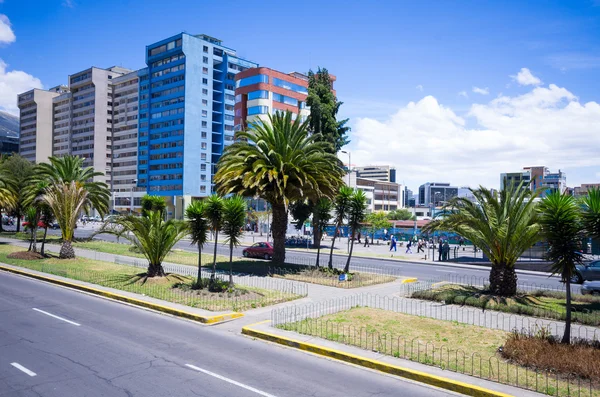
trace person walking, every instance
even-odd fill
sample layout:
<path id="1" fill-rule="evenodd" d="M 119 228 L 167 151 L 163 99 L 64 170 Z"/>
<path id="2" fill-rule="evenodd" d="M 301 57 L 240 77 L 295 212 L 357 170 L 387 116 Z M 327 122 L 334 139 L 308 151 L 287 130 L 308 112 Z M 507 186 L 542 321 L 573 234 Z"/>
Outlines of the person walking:
<path id="1" fill-rule="evenodd" d="M 444 261 L 448 261 L 449 257 L 450 247 L 448 242 L 447 239 L 444 243 L 443 248 L 444 253 L 443 254 L 443 259 Z"/>
<path id="2" fill-rule="evenodd" d="M 438 261 L 442 261 L 443 247 L 443 240 L 441 239 L 439 240 L 438 249 Z"/>
<path id="3" fill-rule="evenodd" d="M 408 253 L 412 254 L 412 249 L 411 251 L 412 244 L 412 240 L 409 239 L 406 250 L 405 254 L 406 252 L 408 255 Z"/>
<path id="4" fill-rule="evenodd" d="M 394 252 L 396 252 L 397 251 L 395 235 L 391 235 L 390 251 L 391 252 L 393 248 Z"/>
<path id="5" fill-rule="evenodd" d="M 417 246 L 417 253 L 419 253 L 424 252 L 423 245 L 424 245 L 424 241 L 420 239 L 419 240 Z"/>

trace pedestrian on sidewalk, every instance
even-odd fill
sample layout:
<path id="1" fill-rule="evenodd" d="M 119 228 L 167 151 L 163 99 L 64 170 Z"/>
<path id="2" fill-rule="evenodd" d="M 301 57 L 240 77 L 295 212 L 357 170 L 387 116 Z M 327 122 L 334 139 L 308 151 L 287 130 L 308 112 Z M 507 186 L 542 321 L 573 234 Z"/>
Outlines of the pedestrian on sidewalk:
<path id="1" fill-rule="evenodd" d="M 449 257 L 450 247 L 448 242 L 447 239 L 444 243 L 443 248 L 443 259 L 444 261 L 448 261 Z"/>
<path id="2" fill-rule="evenodd" d="M 409 239 L 406 250 L 405 254 L 406 252 L 408 255 L 408 253 L 412 254 L 412 249 L 411 251 L 412 244 L 412 240 Z"/>
<path id="3" fill-rule="evenodd" d="M 357 240 L 360 245 L 361 243 L 361 232 L 359 231 L 357 236 Z"/>
<path id="4" fill-rule="evenodd" d="M 442 261 L 443 247 L 443 241 L 440 237 L 438 248 L 438 261 Z"/>
<path id="5" fill-rule="evenodd" d="M 424 245 L 424 241 L 421 239 L 419 239 L 417 246 L 417 253 L 419 253 L 424 252 L 423 245 Z"/>
<path id="6" fill-rule="evenodd" d="M 394 252 L 398 251 L 397 250 L 396 245 L 396 240 L 394 235 L 391 235 L 390 251 L 391 252 L 393 248 Z"/>

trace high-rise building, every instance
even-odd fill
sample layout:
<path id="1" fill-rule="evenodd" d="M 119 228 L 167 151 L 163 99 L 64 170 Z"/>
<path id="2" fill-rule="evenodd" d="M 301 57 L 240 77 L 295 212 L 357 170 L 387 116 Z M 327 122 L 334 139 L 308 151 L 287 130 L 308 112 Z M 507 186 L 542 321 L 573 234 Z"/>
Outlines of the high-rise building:
<path id="1" fill-rule="evenodd" d="M 273 114 L 278 111 L 290 111 L 294 120 L 299 116 L 303 122 L 308 116 L 310 111 L 306 106 L 306 99 L 308 95 L 308 77 L 302 73 L 293 72 L 288 74 L 264 67 L 257 67 L 240 72 L 235 78 L 236 83 L 235 126 L 236 131 L 246 128 L 249 123 L 259 119 L 267 120 L 267 114 Z M 332 82 L 332 90 L 335 76 L 330 75 Z"/>
<path id="2" fill-rule="evenodd" d="M 396 171 L 395 167 L 387 166 L 372 166 L 354 167 L 353 169 L 357 171 L 359 178 L 376 179 L 377 180 L 391 182 L 396 182 Z"/>
<path id="3" fill-rule="evenodd" d="M 500 177 L 500 189 L 502 190 L 511 183 L 517 185 L 521 182 L 533 192 L 540 190 L 542 197 L 551 192 L 556 191 L 563 192 L 567 189 L 565 173 L 560 170 L 557 172 L 551 172 L 546 166 L 536 166 L 532 167 L 524 167 L 522 172 L 502 173 Z"/>
<path id="4" fill-rule="evenodd" d="M 20 110 L 20 123 L 19 154 L 29 161 L 38 163 L 46 161 L 52 155 L 53 129 L 53 99 L 68 89 L 64 86 L 58 86 L 48 90 L 34 89 L 18 95 L 18 106 Z"/>
<path id="5" fill-rule="evenodd" d="M 235 75 L 245 69 L 256 67 L 258 64 L 237 57 L 235 51 L 222 45 L 221 41 L 210 36 L 181 33 L 146 47 L 146 59 L 147 69 L 140 71 L 139 145 L 138 185 L 151 194 L 166 196 L 171 216 L 181 218 L 184 209 L 193 197 L 204 197 L 210 195 L 213 189 L 214 166 L 222 154 L 225 146 L 233 142 L 234 132 Z"/>
<path id="6" fill-rule="evenodd" d="M 458 196 L 458 187 L 452 186 L 448 183 L 428 182 L 419 187 L 419 195 L 418 206 L 431 206 L 438 207 L 443 205 L 449 201 L 452 198 Z"/>

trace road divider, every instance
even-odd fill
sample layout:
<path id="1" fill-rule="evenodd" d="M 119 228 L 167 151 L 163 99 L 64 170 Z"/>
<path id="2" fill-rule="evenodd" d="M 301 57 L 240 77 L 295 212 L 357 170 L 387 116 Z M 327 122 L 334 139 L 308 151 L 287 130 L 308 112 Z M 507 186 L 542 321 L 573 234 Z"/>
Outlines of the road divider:
<path id="1" fill-rule="evenodd" d="M 269 320 L 242 327 L 242 334 L 319 355 L 375 370 L 408 379 L 451 391 L 474 397 L 512 397 L 511 395 L 474 385 L 412 369 L 403 367 L 364 357 L 331 348 L 294 339 L 289 337 L 268 332 L 256 327 L 269 321 Z"/>
<path id="2" fill-rule="evenodd" d="M 147 301 L 84 285 L 30 272 L 14 267 L 0 265 L 0 270 L 39 280 L 96 295 L 137 306 L 199 322 L 205 324 L 211 325 L 243 317 L 243 313 L 233 312 L 210 316 L 202 315 Z M 60 318 L 65 321 L 69 322 L 71 321 Z"/>

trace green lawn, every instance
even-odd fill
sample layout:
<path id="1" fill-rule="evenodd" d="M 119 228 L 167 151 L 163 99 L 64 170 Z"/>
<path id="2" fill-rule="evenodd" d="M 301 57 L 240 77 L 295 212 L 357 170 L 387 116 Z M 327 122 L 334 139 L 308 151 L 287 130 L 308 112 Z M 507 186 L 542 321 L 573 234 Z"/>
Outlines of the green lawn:
<path id="1" fill-rule="evenodd" d="M 31 269 L 72 279 L 130 292 L 141 294 L 167 301 L 213 311 L 242 311 L 271 305 L 300 298 L 300 295 L 273 290 L 242 286 L 237 286 L 234 292 L 211 293 L 205 290 L 197 291 L 186 288 L 174 288 L 179 284 L 192 284 L 193 278 L 173 274 L 163 278 L 148 279 L 144 281 L 141 277 L 141 269 L 123 265 L 83 258 L 68 260 L 53 258 L 38 260 L 26 260 L 7 258 L 8 254 L 24 249 L 8 245 L 0 245 L 0 262 Z"/>
<path id="2" fill-rule="evenodd" d="M 499 347 L 503 345 L 509 336 L 507 332 L 455 322 L 439 320 L 365 307 L 356 307 L 351 309 L 317 318 L 279 325 L 279 328 L 354 346 L 388 355 L 439 367 L 445 369 L 508 384 L 521 386 L 538 392 L 561 396 L 570 396 L 566 381 L 556 379 L 556 375 L 551 374 L 546 384 L 546 377 L 531 370 L 527 371 L 522 367 L 507 362 L 497 352 Z M 594 388 L 590 395 L 589 384 L 584 381 L 582 385 L 581 396 L 600 397 L 600 390 Z"/>
<path id="3" fill-rule="evenodd" d="M 477 307 L 485 309 L 559 320 L 564 320 L 566 315 L 566 299 L 564 293 L 542 290 L 529 293 L 521 293 L 514 297 L 508 298 L 497 297 L 489 294 L 484 289 L 479 287 L 450 284 L 444 284 L 432 289 L 414 292 L 411 296 L 412 298 L 439 301 L 443 301 L 447 304 L 457 304 Z M 572 308 L 573 321 L 578 323 L 596 326 L 600 325 L 600 297 L 573 295 Z"/>

